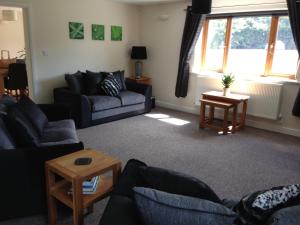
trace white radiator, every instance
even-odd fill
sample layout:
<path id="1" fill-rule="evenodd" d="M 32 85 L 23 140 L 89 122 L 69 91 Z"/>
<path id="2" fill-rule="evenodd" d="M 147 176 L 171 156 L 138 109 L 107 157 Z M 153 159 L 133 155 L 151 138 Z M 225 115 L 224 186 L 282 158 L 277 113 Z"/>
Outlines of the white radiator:
<path id="1" fill-rule="evenodd" d="M 250 115 L 263 118 L 277 120 L 280 118 L 280 109 L 282 89 L 283 85 L 279 83 L 262 83 L 253 81 L 241 80 L 236 80 L 230 91 L 233 93 L 244 94 L 251 97 L 249 101 L 248 107 L 247 114 Z M 200 104 L 199 100 L 202 98 L 201 94 L 208 91 L 217 90 L 222 91 L 222 87 L 220 79 L 207 77 L 198 77 L 197 81 L 195 105 L 199 105 Z"/>

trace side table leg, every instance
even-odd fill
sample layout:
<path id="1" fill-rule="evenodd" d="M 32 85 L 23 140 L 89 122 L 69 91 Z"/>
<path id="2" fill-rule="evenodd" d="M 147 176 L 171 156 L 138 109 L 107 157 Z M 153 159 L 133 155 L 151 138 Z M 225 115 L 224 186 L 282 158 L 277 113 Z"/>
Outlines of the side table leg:
<path id="1" fill-rule="evenodd" d="M 48 210 L 48 225 L 56 225 L 57 221 L 57 205 L 56 200 L 51 194 L 51 187 L 55 185 L 55 176 L 50 170 L 46 164 L 46 176 L 47 192 Z"/>
<path id="2" fill-rule="evenodd" d="M 237 122 L 237 105 L 235 105 L 233 109 L 233 120 L 232 129 L 232 133 L 235 133 L 236 132 Z"/>
<path id="3" fill-rule="evenodd" d="M 200 120 L 199 127 L 203 129 L 204 127 L 205 129 L 205 109 L 206 107 L 204 103 L 202 102 L 201 101 L 200 114 Z"/>
<path id="4" fill-rule="evenodd" d="M 240 124 L 240 128 L 244 128 L 245 124 L 247 110 L 247 106 L 248 102 L 246 99 L 243 103 L 243 107 L 242 111 Z"/>
<path id="5" fill-rule="evenodd" d="M 82 193 L 82 183 L 80 180 L 76 179 L 74 179 L 72 183 L 73 185 L 73 224 L 76 225 L 83 225 L 83 210 Z"/>
<path id="6" fill-rule="evenodd" d="M 224 110 L 224 114 L 223 129 L 223 134 L 226 135 L 227 135 L 228 131 L 228 108 L 227 108 L 225 109 Z"/>

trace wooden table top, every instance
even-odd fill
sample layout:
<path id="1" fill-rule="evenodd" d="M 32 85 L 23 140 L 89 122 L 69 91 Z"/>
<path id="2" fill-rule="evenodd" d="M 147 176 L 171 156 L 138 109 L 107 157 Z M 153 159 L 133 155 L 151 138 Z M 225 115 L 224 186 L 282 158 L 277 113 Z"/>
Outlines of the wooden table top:
<path id="1" fill-rule="evenodd" d="M 209 96 L 219 98 L 231 100 L 244 101 L 250 99 L 250 96 L 237 94 L 230 94 L 226 96 L 223 95 L 223 92 L 217 91 L 208 91 L 210 92 L 206 92 L 201 95 L 205 96 Z"/>
<path id="2" fill-rule="evenodd" d="M 107 155 L 101 152 L 94 150 L 83 150 L 74 153 L 57 158 L 46 162 L 47 166 L 48 166 L 57 173 L 62 175 L 66 178 L 67 177 L 71 179 L 77 177 L 82 177 L 82 178 L 91 176 L 95 173 L 103 172 L 104 173 L 109 170 L 114 166 L 121 163 L 121 161 L 113 157 Z M 92 160 L 91 164 L 87 165 L 75 165 L 75 160 L 78 158 L 84 158 L 89 156 Z"/>

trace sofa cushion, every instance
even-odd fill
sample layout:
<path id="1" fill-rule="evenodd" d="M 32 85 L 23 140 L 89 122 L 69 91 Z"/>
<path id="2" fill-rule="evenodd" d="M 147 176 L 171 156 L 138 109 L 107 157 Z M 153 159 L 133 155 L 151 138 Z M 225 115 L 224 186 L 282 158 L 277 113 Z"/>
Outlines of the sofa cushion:
<path id="1" fill-rule="evenodd" d="M 67 74 L 65 75 L 65 79 L 68 85 L 69 89 L 73 92 L 77 93 L 78 94 L 84 94 L 85 92 L 85 82 L 84 77 L 80 71 L 75 72 L 77 73 L 71 74 Z"/>
<path id="2" fill-rule="evenodd" d="M 7 115 L 8 107 L 6 105 L 2 104 L 0 104 L 0 116 L 4 116 Z"/>
<path id="3" fill-rule="evenodd" d="M 111 74 L 108 74 L 105 79 L 101 82 L 100 86 L 103 91 L 104 91 L 106 95 L 111 96 L 118 97 L 120 93 L 122 87 L 118 80 Z"/>
<path id="4" fill-rule="evenodd" d="M 272 215 L 271 215 L 266 224 L 267 225 L 298 225 L 300 220 L 300 205 L 297 206 L 289 207 L 279 210 Z"/>
<path id="5" fill-rule="evenodd" d="M 8 111 L 7 114 L 7 126 L 10 132 L 19 146 L 24 147 L 36 147 L 38 146 L 40 142 L 40 138 L 38 133 L 31 122 L 30 121 L 24 114 L 21 110 L 18 104 L 14 104 L 16 105 L 11 106 Z"/>
<path id="6" fill-rule="evenodd" d="M 9 133 L 5 124 L 2 118 L 0 116 L 0 149 L 14 149 L 16 148 L 16 144 L 14 143 L 13 139 Z"/>
<path id="7" fill-rule="evenodd" d="M 145 186 L 147 187 L 175 194 L 185 195 L 188 196 L 195 197 L 207 200 L 218 203 L 222 203 L 222 202 L 215 192 L 205 183 L 193 177 L 180 173 L 160 168 L 152 167 L 147 167 L 139 169 Z"/>
<path id="8" fill-rule="evenodd" d="M 121 102 L 118 98 L 110 96 L 99 95 L 97 96 L 88 96 L 89 101 L 90 99 L 91 104 L 91 108 L 92 112 L 96 112 L 113 108 L 121 107 Z"/>
<path id="9" fill-rule="evenodd" d="M 97 73 L 93 72 L 87 70 L 86 73 L 86 94 L 89 95 L 103 94 L 104 93 L 100 87 L 100 83 L 105 79 L 106 75 L 105 73 L 101 72 Z"/>
<path id="10" fill-rule="evenodd" d="M 78 137 L 76 131 L 75 124 L 73 120 L 63 120 L 61 121 L 49 122 L 49 124 L 45 127 L 40 146 L 49 146 L 61 144 L 68 144 L 77 143 L 79 142 Z"/>
<path id="11" fill-rule="evenodd" d="M 223 205 L 206 200 L 180 195 L 176 195 L 152 189 L 139 187 L 135 187 L 134 190 L 137 207 L 143 220 L 146 225 L 184 225 L 233 225 L 237 217 L 237 216 L 234 212 Z"/>
<path id="12" fill-rule="evenodd" d="M 42 136 L 44 128 L 48 124 L 48 120 L 46 116 L 43 112 L 39 107 L 39 106 L 34 103 L 30 98 L 24 95 L 23 95 L 19 102 L 17 103 L 19 108 L 29 120 L 31 123 L 35 128 L 40 136 Z"/>
<path id="13" fill-rule="evenodd" d="M 127 163 L 118 181 L 118 183 L 114 189 L 114 194 L 117 195 L 123 195 L 129 197 L 133 199 L 134 195 L 133 191 L 133 187 L 138 186 L 143 186 L 143 185 L 140 173 L 140 168 L 148 166 L 146 164 L 138 160 L 134 159 L 130 159 Z"/>
<path id="14" fill-rule="evenodd" d="M 119 70 L 119 71 L 112 72 L 112 73 L 121 85 L 121 91 L 123 91 L 127 90 L 125 80 L 125 72 L 124 70 L 122 71 Z"/>
<path id="15" fill-rule="evenodd" d="M 125 196 L 115 195 L 110 198 L 110 199 L 107 205 L 104 213 L 100 221 L 100 225 L 143 225 L 143 224 L 138 214 L 134 200 Z"/>
<path id="16" fill-rule="evenodd" d="M 141 94 L 135 92 L 129 91 L 121 91 L 120 94 L 120 98 L 123 106 L 138 104 L 146 102 L 145 101 L 145 96 Z"/>

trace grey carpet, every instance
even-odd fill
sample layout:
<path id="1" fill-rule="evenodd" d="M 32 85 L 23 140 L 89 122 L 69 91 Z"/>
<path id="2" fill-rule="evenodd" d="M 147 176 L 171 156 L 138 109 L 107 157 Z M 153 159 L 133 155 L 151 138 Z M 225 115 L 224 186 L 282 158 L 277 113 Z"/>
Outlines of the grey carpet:
<path id="1" fill-rule="evenodd" d="M 122 160 L 124 164 L 132 157 L 143 161 L 150 165 L 162 167 L 190 174 L 206 182 L 223 198 L 240 198 L 244 195 L 255 191 L 281 185 L 300 183 L 300 138 L 270 132 L 247 127 L 244 131 L 231 135 L 224 136 L 216 134 L 216 131 L 207 129 L 203 130 L 198 130 L 198 117 L 193 115 L 160 108 L 153 111 L 152 114 L 164 114 L 172 118 L 177 118 L 191 122 L 182 126 L 178 126 L 166 123 L 156 119 L 147 117 L 143 115 L 88 128 L 78 131 L 80 139 L 85 143 L 86 148 L 93 148 L 114 156 Z M 25 218 L 2 222 L 0 225 L 42 225 L 46 224 L 44 216 Z M 98 202 L 92 215 L 86 216 L 86 225 L 97 225 L 107 201 Z M 71 225 L 71 218 L 69 214 L 60 218 L 58 225 Z"/>

